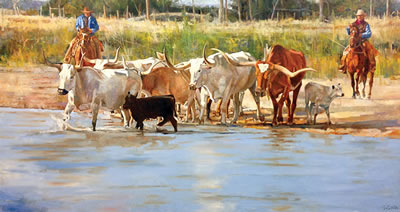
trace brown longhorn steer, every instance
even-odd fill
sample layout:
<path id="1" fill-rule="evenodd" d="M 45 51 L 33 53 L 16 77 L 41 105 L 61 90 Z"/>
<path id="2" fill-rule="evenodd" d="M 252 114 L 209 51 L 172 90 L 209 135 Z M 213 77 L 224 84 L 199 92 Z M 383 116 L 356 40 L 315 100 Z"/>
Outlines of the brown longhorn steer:
<path id="1" fill-rule="evenodd" d="M 175 97 L 176 103 L 181 104 L 185 104 L 186 100 L 188 103 L 188 108 L 186 112 L 186 116 L 185 121 L 187 121 L 189 114 L 192 113 L 192 119 L 195 119 L 194 111 L 195 113 L 194 96 L 189 88 L 189 81 L 190 77 L 188 71 L 183 71 L 175 72 L 172 68 L 168 67 L 158 67 L 153 69 L 149 69 L 148 74 L 142 77 L 143 83 L 143 91 L 146 92 L 152 96 L 167 95 L 172 95 Z"/>
<path id="2" fill-rule="evenodd" d="M 288 123 L 289 125 L 293 124 L 293 117 L 296 107 L 298 95 L 302 84 L 302 80 L 305 75 L 305 71 L 316 71 L 311 68 L 306 68 L 306 61 L 303 53 L 293 50 L 289 50 L 279 45 L 275 45 L 270 49 L 265 48 L 264 55 L 264 61 L 250 62 L 236 62 L 226 57 L 232 64 L 240 66 L 247 66 L 252 65 L 256 66 L 257 82 L 257 92 L 266 91 L 273 102 L 274 112 L 274 116 L 272 122 L 273 126 L 283 122 L 282 110 L 284 102 L 285 102 L 288 109 Z M 293 90 L 293 99 L 291 102 L 289 94 Z M 282 95 L 279 101 L 277 101 L 278 96 L 282 94 Z"/>

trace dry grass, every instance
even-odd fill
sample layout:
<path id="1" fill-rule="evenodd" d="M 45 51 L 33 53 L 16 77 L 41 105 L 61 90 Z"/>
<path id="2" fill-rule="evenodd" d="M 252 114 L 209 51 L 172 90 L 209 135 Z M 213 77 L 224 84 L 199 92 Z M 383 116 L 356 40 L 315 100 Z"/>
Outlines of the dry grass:
<path id="1" fill-rule="evenodd" d="M 173 60 L 177 62 L 200 56 L 204 43 L 208 43 L 208 47 L 217 47 L 228 52 L 243 50 L 251 53 L 257 58 L 262 58 L 263 46 L 267 43 L 271 45 L 278 44 L 304 52 L 310 66 L 321 71 L 310 76 L 313 77 L 336 77 L 339 58 L 344 46 L 348 43 L 345 27 L 354 20 L 346 19 L 338 19 L 330 23 L 323 23 L 313 20 L 307 20 L 301 21 L 289 19 L 281 21 L 262 21 L 250 23 L 246 22 L 225 24 L 209 23 L 175 22 L 133 21 L 122 19 L 108 19 L 98 18 L 101 30 L 96 34 L 105 44 L 105 55 L 111 55 L 118 46 L 122 46 L 122 54 L 131 59 L 143 58 L 153 56 L 155 51 L 161 51 L 165 45 Z M 42 49 L 49 55 L 53 61 L 60 61 L 68 44 L 75 34 L 74 24 L 76 19 L 68 18 L 53 18 L 33 16 L 1 16 L 0 33 L 0 63 L 9 66 L 22 66 L 40 63 L 40 56 Z M 389 20 L 372 18 L 367 20 L 370 24 L 373 32 L 372 42 L 380 52 L 377 75 L 388 77 L 399 75 L 400 55 L 390 50 L 392 44 L 396 45 L 400 44 L 400 28 L 394 26 L 400 25 L 400 19 L 394 18 Z"/>

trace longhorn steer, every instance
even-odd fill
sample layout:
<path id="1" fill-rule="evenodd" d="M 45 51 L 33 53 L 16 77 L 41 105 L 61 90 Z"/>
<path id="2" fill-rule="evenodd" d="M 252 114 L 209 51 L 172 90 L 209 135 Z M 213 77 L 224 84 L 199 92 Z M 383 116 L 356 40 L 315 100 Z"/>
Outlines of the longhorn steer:
<path id="1" fill-rule="evenodd" d="M 260 111 L 259 98 L 255 93 L 256 79 L 256 70 L 252 67 L 239 67 L 229 64 L 223 56 L 222 54 L 216 54 L 213 58 L 214 62 L 210 62 L 205 55 L 205 46 L 203 49 L 203 58 L 206 65 L 200 65 L 200 69 L 193 74 L 190 86 L 193 89 L 204 89 L 203 95 L 201 97 L 201 104 L 200 121 L 202 123 L 208 95 L 214 102 L 217 99 L 222 99 L 221 108 L 221 124 L 226 124 L 226 120 L 227 104 L 231 96 L 233 96 L 234 104 L 234 116 L 232 120 L 232 124 L 236 122 L 239 116 L 239 110 L 240 104 L 239 97 L 239 93 L 249 89 L 257 105 L 257 117 L 262 120 Z M 220 50 L 214 49 L 212 49 L 218 51 Z"/>
<path id="2" fill-rule="evenodd" d="M 59 95 L 64 95 L 68 94 L 68 102 L 64 111 L 64 120 L 68 122 L 71 113 L 76 106 L 79 109 L 85 109 L 90 106 L 92 113 L 92 128 L 94 132 L 96 129 L 96 125 L 98 112 L 101 107 L 110 111 L 118 109 L 124 104 L 128 92 L 135 95 L 140 92 L 142 85 L 141 79 L 136 70 L 126 68 L 122 69 L 108 69 L 100 71 L 89 67 L 76 67 L 70 64 L 50 64 L 43 53 L 46 62 L 49 66 L 56 67 L 59 71 L 59 79 L 60 81 L 58 91 Z M 122 110 L 124 117 L 129 117 L 127 110 Z M 127 119 L 125 119 L 125 124 L 127 123 Z"/>
<path id="3" fill-rule="evenodd" d="M 205 101 L 203 105 L 205 108 L 204 104 L 207 104 L 208 101 L 206 97 L 199 97 L 199 93 L 196 89 L 195 82 L 194 84 L 195 79 L 195 75 L 201 70 L 201 66 L 205 65 L 208 61 L 215 61 L 215 57 L 219 56 L 221 53 L 216 53 L 205 58 L 204 54 L 202 58 L 195 58 L 183 63 L 176 65 L 171 64 L 164 50 L 164 59 L 169 67 L 177 71 L 184 71 L 186 72 L 189 68 L 189 73 L 190 81 L 189 86 L 192 90 L 196 90 L 196 93 L 193 92 L 191 95 L 196 96 L 199 102 L 201 98 Z M 240 61 L 251 61 L 256 60 L 247 52 L 240 51 L 242 52 L 231 53 L 230 56 Z M 257 105 L 257 116 L 259 119 L 263 118 L 260 112 L 259 102 L 259 98 L 255 97 L 255 93 L 252 92 L 254 98 Z M 205 92 L 203 87 L 202 93 L 207 96 L 209 92 Z M 200 116 L 200 122 L 202 122 L 202 119 L 204 112 Z M 238 103 L 241 107 L 241 100 L 244 98 L 239 98 L 240 101 Z M 208 110 L 210 105 L 209 103 L 207 106 Z M 209 117 L 208 111 L 207 112 L 207 117 Z M 254 91 L 254 89 L 250 89 L 250 91 Z M 203 54 L 204 52 L 205 46 L 203 49 Z M 222 105 L 222 102 L 218 105 Z M 211 98 L 214 100 L 212 95 Z M 227 115 L 227 110 L 225 112 Z"/>
<path id="4" fill-rule="evenodd" d="M 159 67 L 154 69 L 150 68 L 147 75 L 143 76 L 142 74 L 143 86 L 143 91 L 148 92 L 151 96 L 168 95 L 172 95 L 176 98 L 176 103 L 183 104 L 188 101 L 188 108 L 186 112 L 186 116 L 185 121 L 187 121 L 190 112 L 192 112 L 192 119 L 196 118 L 194 114 L 195 109 L 194 104 L 194 96 L 189 88 L 189 73 L 186 71 L 180 72 L 176 72 L 172 69 L 168 67 Z"/>
<path id="5" fill-rule="evenodd" d="M 226 59 L 232 64 L 239 67 L 242 66 L 255 66 L 257 69 L 257 91 L 267 90 L 270 97 L 273 103 L 274 111 L 274 115 L 272 124 L 277 126 L 277 122 L 283 122 L 282 111 L 284 101 L 288 109 L 288 124 L 293 124 L 293 116 L 296 108 L 297 98 L 302 84 L 302 80 L 305 75 L 305 71 L 316 71 L 311 68 L 306 68 L 306 61 L 303 53 L 292 50 L 288 50 L 279 45 L 275 45 L 272 49 L 265 50 L 264 61 L 252 62 L 237 62 L 231 59 L 224 54 Z M 289 96 L 289 91 L 293 91 L 293 102 L 291 103 Z M 278 103 L 276 100 L 281 93 L 282 95 Z M 279 115 L 277 114 L 279 109 Z"/>

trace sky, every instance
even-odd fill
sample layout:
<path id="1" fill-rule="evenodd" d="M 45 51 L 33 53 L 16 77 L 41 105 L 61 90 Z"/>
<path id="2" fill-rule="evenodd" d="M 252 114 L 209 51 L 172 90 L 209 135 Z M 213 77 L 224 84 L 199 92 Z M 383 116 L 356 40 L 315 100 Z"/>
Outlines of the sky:
<path id="1" fill-rule="evenodd" d="M 210 5 L 208 6 L 219 6 L 219 0 L 194 0 L 194 4 L 197 5 L 206 6 Z M 179 0 L 179 2 L 184 4 L 187 5 L 192 5 L 192 0 Z M 233 1 L 229 0 L 228 0 L 228 4 L 229 4 Z"/>

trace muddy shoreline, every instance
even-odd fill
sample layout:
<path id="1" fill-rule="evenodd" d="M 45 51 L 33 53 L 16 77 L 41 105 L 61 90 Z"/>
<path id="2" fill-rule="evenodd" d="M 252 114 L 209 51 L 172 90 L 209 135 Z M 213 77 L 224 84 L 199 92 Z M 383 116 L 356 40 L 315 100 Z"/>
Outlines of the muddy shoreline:
<path id="1" fill-rule="evenodd" d="M 400 91 L 400 80 L 395 80 L 376 78 L 374 84 L 372 98 L 371 100 L 363 99 L 352 99 L 350 82 L 346 77 L 329 80 L 313 79 L 314 80 L 307 79 L 303 81 L 303 86 L 310 81 L 316 81 L 326 85 L 342 83 L 345 95 L 345 97 L 336 99 L 332 102 L 331 109 L 331 117 L 333 124 L 329 126 L 326 124 L 327 120 L 325 113 L 317 116 L 317 125 L 306 125 L 306 115 L 304 111 L 304 93 L 303 88 L 300 92 L 295 115 L 295 124 L 290 126 L 286 125 L 286 109 L 284 106 L 284 122 L 281 126 L 273 127 L 271 123 L 273 113 L 271 101 L 265 96 L 261 100 L 262 111 L 265 117 L 265 122 L 260 122 L 255 119 L 255 104 L 250 95 L 246 93 L 243 104 L 246 112 L 239 120 L 236 125 L 247 128 L 270 129 L 290 129 L 321 134 L 335 134 L 344 135 L 349 134 L 359 136 L 382 137 L 400 138 Z M 0 107 L 45 109 L 63 110 L 67 101 L 66 96 L 61 96 L 57 94 L 58 80 L 58 73 L 56 69 L 43 66 L 34 66 L 30 67 L 12 68 L 0 67 Z M 214 113 L 212 120 L 209 124 L 218 124 L 219 117 Z M 233 116 L 231 111 L 230 117 Z"/>

